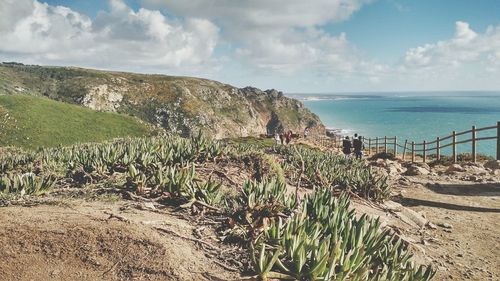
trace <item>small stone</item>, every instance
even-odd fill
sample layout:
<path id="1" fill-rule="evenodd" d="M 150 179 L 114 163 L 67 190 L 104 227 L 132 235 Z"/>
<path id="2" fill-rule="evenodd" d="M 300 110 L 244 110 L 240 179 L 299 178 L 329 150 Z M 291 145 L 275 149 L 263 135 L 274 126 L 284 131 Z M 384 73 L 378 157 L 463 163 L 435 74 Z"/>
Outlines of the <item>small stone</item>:
<path id="1" fill-rule="evenodd" d="M 500 160 L 491 160 L 487 162 L 484 165 L 485 168 L 488 168 L 494 171 L 496 170 L 500 170 Z"/>
<path id="2" fill-rule="evenodd" d="M 441 222 L 437 224 L 439 226 L 447 229 L 451 229 L 454 227 L 450 224 L 446 223 L 443 223 Z"/>
<path id="3" fill-rule="evenodd" d="M 155 210 L 156 210 L 156 209 L 153 203 L 151 202 L 144 202 L 144 206 L 146 209 Z"/>
<path id="4" fill-rule="evenodd" d="M 431 222 L 428 222 L 427 225 L 430 229 L 437 229 L 437 226 Z"/>
<path id="5" fill-rule="evenodd" d="M 443 266 L 439 266 L 438 269 L 440 271 L 447 271 L 448 269 L 447 268 Z"/>
<path id="6" fill-rule="evenodd" d="M 466 171 L 463 167 L 458 164 L 453 164 L 449 166 L 445 172 L 445 173 L 449 174 L 453 174 L 458 172 L 462 172 Z"/>
<path id="7" fill-rule="evenodd" d="M 405 171 L 405 175 L 412 176 L 424 175 L 428 175 L 430 173 L 429 170 L 422 167 L 415 165 L 413 165 L 408 167 L 406 173 Z"/>

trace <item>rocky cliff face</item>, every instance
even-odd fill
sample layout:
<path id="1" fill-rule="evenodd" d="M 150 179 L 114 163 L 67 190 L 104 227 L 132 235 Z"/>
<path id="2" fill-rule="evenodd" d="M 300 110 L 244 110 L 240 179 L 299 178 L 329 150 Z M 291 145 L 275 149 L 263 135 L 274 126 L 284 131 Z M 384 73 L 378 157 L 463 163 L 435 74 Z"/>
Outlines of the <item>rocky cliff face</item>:
<path id="1" fill-rule="evenodd" d="M 324 127 L 318 117 L 303 106 L 300 101 L 284 97 L 281 92 L 274 90 L 262 91 L 253 87 L 239 88 L 210 80 L 196 78 L 111 72 L 74 68 L 30 66 L 20 65 L 2 64 L 0 68 L 0 93 L 12 94 L 21 92 L 36 95 L 44 95 L 53 99 L 79 104 L 96 110 L 126 113 L 165 128 L 168 132 L 189 135 L 200 130 L 217 138 L 256 135 L 286 130 L 301 132 L 307 127 L 324 133 Z"/>

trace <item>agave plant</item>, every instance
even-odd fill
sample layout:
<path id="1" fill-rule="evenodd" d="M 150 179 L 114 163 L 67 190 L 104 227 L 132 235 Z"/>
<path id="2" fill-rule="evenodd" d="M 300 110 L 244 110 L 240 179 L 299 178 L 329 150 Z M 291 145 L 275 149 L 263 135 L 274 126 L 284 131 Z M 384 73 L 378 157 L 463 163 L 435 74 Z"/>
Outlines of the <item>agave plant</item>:
<path id="1" fill-rule="evenodd" d="M 285 221 L 279 220 L 273 221 L 256 240 L 252 242 L 251 253 L 255 262 L 257 274 L 262 278 L 271 278 L 301 280 L 430 280 L 436 272 L 430 267 L 415 267 L 411 262 L 411 255 L 402 240 L 386 231 L 380 230 L 380 220 L 369 219 L 366 215 L 357 218 L 349 207 L 349 198 L 345 193 L 337 199 L 330 190 L 322 188 L 310 195 L 298 207 L 297 211 Z"/>
<path id="2" fill-rule="evenodd" d="M 56 182 L 55 178 L 51 176 L 39 177 L 32 173 L 24 173 L 26 174 L 18 175 L 8 174 L 4 176 L 0 179 L 0 192 L 5 193 L 17 193 L 21 195 L 30 194 L 40 194 L 45 193 L 51 190 Z"/>
<path id="3" fill-rule="evenodd" d="M 360 161 L 355 161 L 347 160 L 336 154 L 328 152 L 324 152 L 304 147 L 295 147 L 292 149 L 287 147 L 281 148 L 276 151 L 286 159 L 283 165 L 283 170 L 287 172 L 288 177 L 294 185 L 300 182 L 304 185 L 311 187 L 318 186 L 350 191 L 366 198 L 381 201 L 389 197 L 390 193 L 390 189 L 387 183 L 387 179 L 374 174 L 369 166 Z"/>

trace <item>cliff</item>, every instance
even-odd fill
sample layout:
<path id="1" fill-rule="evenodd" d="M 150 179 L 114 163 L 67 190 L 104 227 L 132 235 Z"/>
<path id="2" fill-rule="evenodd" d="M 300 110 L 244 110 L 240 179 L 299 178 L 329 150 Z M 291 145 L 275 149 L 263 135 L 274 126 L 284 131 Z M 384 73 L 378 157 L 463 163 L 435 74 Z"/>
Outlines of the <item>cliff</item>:
<path id="1" fill-rule="evenodd" d="M 281 92 L 274 90 L 263 91 L 252 87 L 240 88 L 210 80 L 198 78 L 102 71 L 69 67 L 53 67 L 26 65 L 11 63 L 2 63 L 0 67 L 0 94 L 17 94 L 42 95 L 55 100 L 76 104 L 101 111 L 125 113 L 164 128 L 170 132 L 185 136 L 200 131 L 218 138 L 257 135 L 290 129 L 295 132 L 301 132 L 307 127 L 320 132 L 324 132 L 324 127 L 318 117 L 303 106 L 301 102 L 284 96 Z"/>

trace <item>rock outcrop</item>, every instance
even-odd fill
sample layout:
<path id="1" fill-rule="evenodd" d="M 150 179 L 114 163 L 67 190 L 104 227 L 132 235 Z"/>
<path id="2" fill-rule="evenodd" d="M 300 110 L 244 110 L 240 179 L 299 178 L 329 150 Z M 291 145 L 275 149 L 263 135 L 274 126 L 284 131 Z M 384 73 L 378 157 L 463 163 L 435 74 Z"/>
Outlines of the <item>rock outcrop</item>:
<path id="1" fill-rule="evenodd" d="M 165 128 L 169 132 L 187 136 L 202 131 L 206 134 L 219 138 L 245 136 L 256 136 L 286 130 L 302 133 L 305 128 L 324 133 L 325 128 L 318 117 L 303 106 L 300 101 L 285 97 L 282 92 L 275 90 L 264 91 L 251 87 L 240 88 L 206 79 L 160 75 L 150 75 L 61 67 L 50 67 L 0 64 L 0 94 L 15 94 L 19 92 L 14 89 L 21 87 L 29 94 L 46 96 L 56 100 L 79 104 L 97 110 L 124 113 L 138 117 L 143 120 Z"/>
<path id="2" fill-rule="evenodd" d="M 490 169 L 494 171 L 496 170 L 500 170 L 500 160 L 491 160 L 487 162 L 484 165 L 484 167 Z"/>

